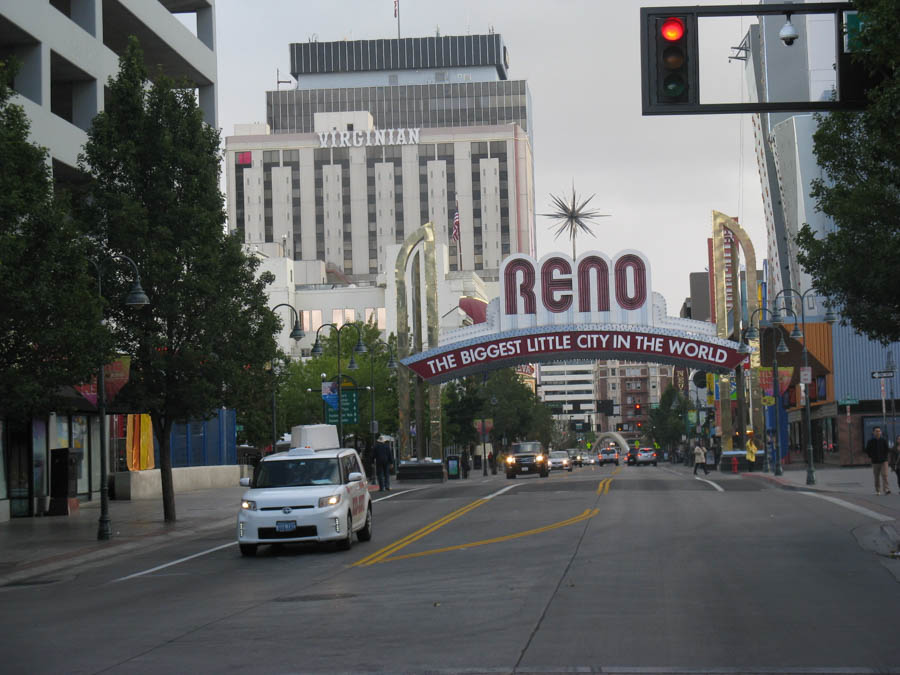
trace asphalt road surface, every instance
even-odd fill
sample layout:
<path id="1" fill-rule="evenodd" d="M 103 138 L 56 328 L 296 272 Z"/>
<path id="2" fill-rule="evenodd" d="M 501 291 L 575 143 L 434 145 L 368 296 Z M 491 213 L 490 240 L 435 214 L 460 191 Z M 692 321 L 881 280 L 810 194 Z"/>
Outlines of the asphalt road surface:
<path id="1" fill-rule="evenodd" d="M 374 539 L 347 552 L 312 546 L 261 547 L 257 558 L 241 558 L 230 529 L 74 569 L 47 582 L 0 589 L 0 671 L 7 673 L 407 672 L 486 673 L 538 672 L 847 673 L 900 671 L 900 562 L 871 551 L 864 542 L 880 523 L 853 501 L 816 497 L 759 479 L 715 474 L 698 481 L 684 468 L 656 467 L 585 467 L 572 472 L 505 480 L 502 475 L 405 491 L 402 485 L 375 503 Z"/>

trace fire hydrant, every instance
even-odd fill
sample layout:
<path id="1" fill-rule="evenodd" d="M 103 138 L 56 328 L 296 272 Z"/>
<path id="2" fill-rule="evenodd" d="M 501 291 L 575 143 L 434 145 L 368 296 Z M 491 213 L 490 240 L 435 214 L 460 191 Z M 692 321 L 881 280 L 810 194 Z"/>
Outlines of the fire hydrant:
<path id="1" fill-rule="evenodd" d="M 733 456 L 731 461 L 732 473 L 738 473 L 738 458 L 735 456 Z"/>

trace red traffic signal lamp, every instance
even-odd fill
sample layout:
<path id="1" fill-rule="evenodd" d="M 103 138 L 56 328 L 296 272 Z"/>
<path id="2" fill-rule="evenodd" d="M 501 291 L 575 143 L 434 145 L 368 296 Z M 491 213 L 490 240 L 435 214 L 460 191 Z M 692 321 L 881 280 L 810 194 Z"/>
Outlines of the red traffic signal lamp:
<path id="1" fill-rule="evenodd" d="M 642 94 L 643 114 L 670 114 L 691 105 L 699 105 L 699 81 L 697 25 L 697 15 L 690 12 L 679 13 L 676 8 L 641 8 L 642 32 Z"/>
<path id="2" fill-rule="evenodd" d="M 634 405 L 634 409 L 635 413 L 640 413 L 641 409 L 641 403 L 640 405 L 639 403 Z"/>

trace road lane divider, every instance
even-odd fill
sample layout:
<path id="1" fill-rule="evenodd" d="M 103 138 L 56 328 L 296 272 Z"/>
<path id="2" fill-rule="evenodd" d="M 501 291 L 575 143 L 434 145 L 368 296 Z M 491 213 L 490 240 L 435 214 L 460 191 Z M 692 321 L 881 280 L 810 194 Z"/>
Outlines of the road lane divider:
<path id="1" fill-rule="evenodd" d="M 488 502 L 488 499 L 482 498 L 462 507 L 400 539 L 352 564 L 351 567 L 369 566 L 400 550 L 458 518 Z"/>
<path id="2" fill-rule="evenodd" d="M 563 521 L 521 532 L 464 544 L 450 546 L 413 553 L 383 558 L 376 562 L 390 562 L 433 555 L 452 551 L 465 549 L 503 542 L 523 537 L 535 535 L 581 522 L 593 517 L 599 513 L 599 509 L 587 509 L 579 515 Z"/>
<path id="3" fill-rule="evenodd" d="M 600 482 L 596 491 L 596 494 L 599 495 L 608 494 L 612 480 L 612 478 L 608 478 L 601 481 Z"/>

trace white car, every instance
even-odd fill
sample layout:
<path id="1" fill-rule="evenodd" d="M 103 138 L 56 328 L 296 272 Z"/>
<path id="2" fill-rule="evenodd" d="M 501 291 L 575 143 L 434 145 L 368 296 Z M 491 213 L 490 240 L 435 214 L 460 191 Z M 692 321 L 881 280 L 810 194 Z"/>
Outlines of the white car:
<path id="1" fill-rule="evenodd" d="M 308 447 L 299 447 L 264 457 L 257 466 L 253 478 L 240 478 L 240 484 L 250 488 L 243 494 L 237 520 L 237 539 L 243 556 L 255 556 L 259 544 L 335 541 L 339 549 L 348 550 L 352 546 L 354 532 L 361 542 L 372 538 L 372 510 L 367 481 L 358 454 L 352 449 L 314 450 Z"/>
<path id="2" fill-rule="evenodd" d="M 549 455 L 549 465 L 551 470 L 565 470 L 572 471 L 573 463 L 566 451 L 551 451 Z"/>

